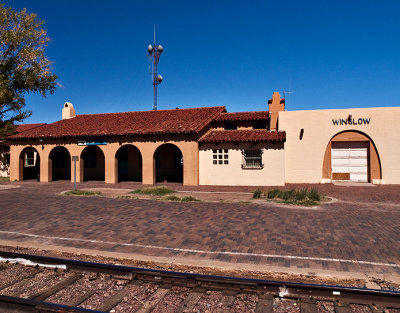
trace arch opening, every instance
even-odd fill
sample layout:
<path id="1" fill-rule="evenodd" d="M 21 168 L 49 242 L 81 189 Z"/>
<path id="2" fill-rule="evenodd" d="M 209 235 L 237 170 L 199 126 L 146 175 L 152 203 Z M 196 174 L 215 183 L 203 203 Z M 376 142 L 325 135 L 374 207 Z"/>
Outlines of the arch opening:
<path id="1" fill-rule="evenodd" d="M 362 132 L 355 130 L 347 130 L 335 134 L 330 140 L 326 148 L 323 163 L 323 179 L 346 181 L 373 182 L 382 179 L 381 172 L 381 164 L 379 154 L 373 141 L 369 136 Z"/>
<path id="2" fill-rule="evenodd" d="M 57 146 L 50 152 L 49 156 L 49 160 L 51 163 L 51 175 L 53 181 L 58 180 L 71 180 L 71 157 L 69 152 L 66 148 L 61 146 Z M 49 166 L 50 168 L 50 163 Z"/>
<path id="3" fill-rule="evenodd" d="M 97 146 L 93 145 L 94 146 L 89 146 L 84 149 L 81 154 L 81 158 L 83 165 L 83 181 L 88 181 L 92 180 L 103 181 L 105 180 L 105 159 L 103 151 Z"/>
<path id="4" fill-rule="evenodd" d="M 176 182 L 183 183 L 183 168 L 184 166 L 183 155 L 180 149 L 176 146 L 172 144 L 164 144 L 157 148 L 154 154 L 155 182 Z"/>
<path id="5" fill-rule="evenodd" d="M 140 151 L 136 146 L 128 144 L 123 146 L 118 150 L 116 154 L 116 158 L 118 165 L 118 172 L 117 170 L 118 178 L 118 182 L 125 181 L 129 181 L 142 182 L 142 157 Z"/>
<path id="6" fill-rule="evenodd" d="M 35 180 L 39 181 L 40 179 L 40 156 L 38 152 L 35 148 L 31 147 L 27 147 L 21 151 L 19 160 L 20 176 L 20 180 Z"/>

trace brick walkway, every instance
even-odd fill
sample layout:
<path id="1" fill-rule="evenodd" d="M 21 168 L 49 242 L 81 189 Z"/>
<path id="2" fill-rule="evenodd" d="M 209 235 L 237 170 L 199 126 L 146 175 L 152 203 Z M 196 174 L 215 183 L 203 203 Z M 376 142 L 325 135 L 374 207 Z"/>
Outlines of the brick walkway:
<path id="1" fill-rule="evenodd" d="M 352 187 L 317 185 L 321 192 L 339 198 L 338 202 L 324 205 L 317 209 L 299 209 L 270 205 L 223 203 L 187 203 L 93 197 L 70 197 L 58 195 L 62 191 L 71 189 L 72 185 L 65 182 L 42 183 L 27 182 L 19 184 L 22 188 L 6 189 L 0 188 L 0 240 L 22 241 L 78 248 L 137 254 L 175 259 L 179 258 L 210 262 L 221 261 L 279 268 L 283 271 L 292 272 L 299 269 L 306 273 L 329 271 L 343 274 L 352 272 L 363 273 L 387 278 L 400 277 L 400 235 L 398 222 L 400 218 L 400 186 Z M 233 187 L 202 187 L 196 190 L 233 191 L 252 191 L 254 187 L 243 188 Z M 109 186 L 113 188 L 138 188 L 137 184 L 128 183 Z M 79 188 L 106 187 L 101 183 L 84 183 Z M 195 189 L 174 185 L 176 189 Z M 305 186 L 288 186 L 288 188 Z"/>

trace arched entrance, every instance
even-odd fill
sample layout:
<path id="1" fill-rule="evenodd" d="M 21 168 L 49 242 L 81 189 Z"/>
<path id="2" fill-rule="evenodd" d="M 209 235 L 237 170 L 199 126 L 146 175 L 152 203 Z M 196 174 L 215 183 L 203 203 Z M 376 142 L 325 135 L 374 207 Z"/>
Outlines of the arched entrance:
<path id="1" fill-rule="evenodd" d="M 103 151 L 97 146 L 88 146 L 82 151 L 81 155 L 81 159 L 83 162 L 83 181 L 96 180 L 105 180 L 105 159 Z"/>
<path id="2" fill-rule="evenodd" d="M 40 169 L 40 156 L 38 152 L 35 148 L 31 147 L 24 148 L 21 152 L 19 160 L 20 176 L 20 180 L 34 180 L 32 179 L 39 181 Z"/>
<path id="3" fill-rule="evenodd" d="M 71 159 L 69 151 L 65 147 L 57 146 L 50 152 L 49 157 L 49 169 L 51 166 L 51 176 L 53 181 L 58 180 L 71 180 Z"/>
<path id="4" fill-rule="evenodd" d="M 132 145 L 125 145 L 118 149 L 116 154 L 116 158 L 118 165 L 118 181 L 129 181 L 142 182 L 142 157 L 140 152 L 138 148 Z"/>
<path id="5" fill-rule="evenodd" d="M 356 131 L 344 131 L 333 136 L 327 146 L 325 153 L 323 165 L 323 178 L 327 179 L 343 181 L 370 182 L 381 179 L 381 165 L 379 155 L 375 145 L 371 138 L 362 132 Z"/>
<path id="6" fill-rule="evenodd" d="M 181 150 L 176 146 L 172 144 L 163 144 L 157 148 L 154 154 L 155 176 L 156 182 L 178 182 L 183 183 L 183 156 Z"/>

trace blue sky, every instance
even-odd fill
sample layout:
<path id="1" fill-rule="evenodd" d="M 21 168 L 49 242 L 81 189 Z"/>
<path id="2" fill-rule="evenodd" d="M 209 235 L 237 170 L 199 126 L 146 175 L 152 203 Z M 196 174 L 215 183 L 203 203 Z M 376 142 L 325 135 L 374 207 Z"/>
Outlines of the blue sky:
<path id="1" fill-rule="evenodd" d="M 294 92 L 287 97 L 287 110 L 360 107 L 399 106 L 400 78 L 400 1 L 347 1 L 235 1 L 127 1 L 5 0 L 6 4 L 18 10 L 25 7 L 47 22 L 45 26 L 52 40 L 47 49 L 47 55 L 54 63 L 54 73 L 59 76 L 59 87 L 55 93 L 44 98 L 38 95 L 27 95 L 27 106 L 34 114 L 25 123 L 52 122 L 60 119 L 63 102 L 72 102 L 78 114 L 148 110 L 152 109 L 153 91 L 146 48 L 153 41 L 153 25 L 156 24 L 156 42 L 165 46 L 159 64 L 159 73 L 165 78 L 158 90 L 158 109 L 165 109 L 225 105 L 228 111 L 266 110 L 268 100 L 274 91 L 290 90 Z"/>

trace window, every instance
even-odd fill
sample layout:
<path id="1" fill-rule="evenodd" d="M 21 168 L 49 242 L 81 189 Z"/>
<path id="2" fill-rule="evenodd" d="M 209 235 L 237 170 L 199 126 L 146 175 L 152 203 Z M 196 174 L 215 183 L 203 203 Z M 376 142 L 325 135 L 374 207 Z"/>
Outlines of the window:
<path id="1" fill-rule="evenodd" d="M 237 130 L 237 124 L 226 124 L 225 126 L 225 130 Z"/>
<path id="2" fill-rule="evenodd" d="M 262 163 L 262 153 L 263 153 L 262 149 L 254 149 L 252 150 L 243 150 L 243 161 L 242 168 L 245 169 L 262 169 L 264 165 Z"/>
<path id="3" fill-rule="evenodd" d="M 25 167 L 34 167 L 35 165 L 35 152 L 33 151 L 27 151 L 25 154 Z"/>
<path id="4" fill-rule="evenodd" d="M 253 125 L 253 129 L 265 129 L 267 128 L 267 124 L 266 122 L 263 122 L 259 123 L 254 123 Z"/>
<path id="5" fill-rule="evenodd" d="M 225 165 L 229 164 L 229 158 L 228 149 L 213 149 L 213 164 L 215 165 L 219 164 L 220 165 Z"/>

